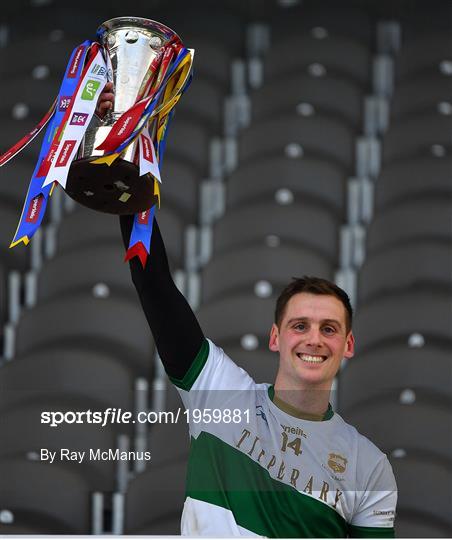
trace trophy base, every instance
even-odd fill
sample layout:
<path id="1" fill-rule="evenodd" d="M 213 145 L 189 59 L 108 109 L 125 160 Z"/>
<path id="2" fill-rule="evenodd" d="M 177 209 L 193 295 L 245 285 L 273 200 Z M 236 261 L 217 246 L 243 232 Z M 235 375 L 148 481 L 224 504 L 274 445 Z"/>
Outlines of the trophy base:
<path id="1" fill-rule="evenodd" d="M 115 215 L 132 214 L 146 211 L 159 201 L 154 194 L 154 178 L 149 174 L 139 176 L 139 170 L 137 166 L 129 161 L 118 158 L 109 166 L 105 164 L 97 165 L 90 163 L 98 158 L 89 157 L 76 160 L 72 163 L 67 180 L 65 191 L 73 199 L 80 204 L 94 210 Z"/>

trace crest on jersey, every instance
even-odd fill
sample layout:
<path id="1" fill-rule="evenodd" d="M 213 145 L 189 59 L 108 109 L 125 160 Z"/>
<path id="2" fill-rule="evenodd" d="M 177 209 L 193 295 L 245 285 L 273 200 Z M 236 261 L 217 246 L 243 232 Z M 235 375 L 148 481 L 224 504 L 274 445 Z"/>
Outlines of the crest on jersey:
<path id="1" fill-rule="evenodd" d="M 338 454 L 334 453 L 330 453 L 329 455 L 328 462 L 328 466 L 336 473 L 341 473 L 345 472 L 348 460 L 342 456 Z"/>

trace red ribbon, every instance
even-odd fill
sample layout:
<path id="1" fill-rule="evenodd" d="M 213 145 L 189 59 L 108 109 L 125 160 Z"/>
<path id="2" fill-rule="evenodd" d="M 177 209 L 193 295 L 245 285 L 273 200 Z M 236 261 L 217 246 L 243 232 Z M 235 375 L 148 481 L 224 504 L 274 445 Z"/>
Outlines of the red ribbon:
<path id="1" fill-rule="evenodd" d="M 148 255 L 147 251 L 143 243 L 139 241 L 127 250 L 124 261 L 126 262 L 130 260 L 136 256 L 139 257 L 140 261 L 144 270 L 146 262 Z"/>

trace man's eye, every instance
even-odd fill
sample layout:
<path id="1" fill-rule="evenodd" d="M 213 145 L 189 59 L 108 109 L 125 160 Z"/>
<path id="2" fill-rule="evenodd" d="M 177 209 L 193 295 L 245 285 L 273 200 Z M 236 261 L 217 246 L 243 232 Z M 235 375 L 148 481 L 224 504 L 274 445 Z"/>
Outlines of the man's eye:
<path id="1" fill-rule="evenodd" d="M 303 323 L 298 323 L 295 327 L 295 329 L 300 330 L 304 330 L 305 328 L 305 324 Z"/>
<path id="2" fill-rule="evenodd" d="M 331 334 L 335 332 L 335 328 L 333 327 L 328 326 L 323 328 L 323 331 L 328 334 Z"/>

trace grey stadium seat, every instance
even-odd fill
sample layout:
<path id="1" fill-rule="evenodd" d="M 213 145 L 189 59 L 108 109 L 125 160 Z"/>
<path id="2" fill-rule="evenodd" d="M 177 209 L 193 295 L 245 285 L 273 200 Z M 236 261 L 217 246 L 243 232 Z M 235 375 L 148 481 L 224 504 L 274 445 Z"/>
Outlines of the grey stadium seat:
<path id="1" fill-rule="evenodd" d="M 337 255 L 338 230 L 339 222 L 336 217 L 321 206 L 302 204 L 293 204 L 282 206 L 274 202 L 243 206 L 235 210 L 231 210 L 222 217 L 214 226 L 214 251 L 215 255 L 234 249 L 251 245 L 264 245 L 270 238 L 277 239 L 282 246 L 290 246 L 294 247 L 302 246 L 306 249 L 314 251 L 334 262 Z"/>
<path id="2" fill-rule="evenodd" d="M 355 335 L 358 345 L 358 353 L 365 350 L 399 340 L 406 341 L 411 334 L 420 333 L 428 339 L 437 339 L 450 346 L 452 342 L 451 326 L 452 320 L 452 314 L 450 309 L 452 294 L 444 289 L 418 289 L 405 291 L 382 297 L 361 306 L 357 312 L 355 327 Z"/>
<path id="3" fill-rule="evenodd" d="M 452 82 L 450 77 L 438 73 L 430 77 L 423 76 L 418 79 L 405 81 L 401 81 L 396 88 L 391 103 L 391 117 L 396 120 L 411 114 L 428 113 L 432 113 L 443 110 L 445 114 L 450 114 L 447 104 L 450 103 L 452 88 Z"/>
<path id="4" fill-rule="evenodd" d="M 139 475 L 129 483 L 126 497 L 125 520 L 125 534 L 135 534 L 142 529 L 169 517 L 173 518 L 176 512 L 181 513 L 184 500 L 186 465 L 186 460 L 180 462 L 171 462 L 163 466 L 153 466 L 151 461 L 145 472 Z M 176 535 L 180 534 L 180 526 L 174 530 L 156 530 L 156 534 L 169 534 Z"/>
<path id="5" fill-rule="evenodd" d="M 230 72 L 230 64 L 233 59 L 232 50 L 229 46 L 218 41 L 219 40 L 203 36 L 198 33 L 186 31 L 181 37 L 183 38 L 185 47 L 195 48 L 195 61 L 196 77 L 208 79 L 224 88 L 225 92 L 229 90 Z M 190 13 L 190 21 L 192 16 Z"/>
<path id="6" fill-rule="evenodd" d="M 161 210 L 169 207 L 183 218 L 184 223 L 194 223 L 198 214 L 198 201 L 199 197 L 198 190 L 202 178 L 196 168 L 186 160 L 174 158 L 169 151 L 164 157 L 161 173 L 162 182 L 161 189 Z"/>
<path id="7" fill-rule="evenodd" d="M 46 65 L 49 69 L 49 76 L 63 77 L 68 62 L 72 51 L 80 42 L 73 39 L 62 39 L 57 46 L 50 39 L 43 37 L 37 37 L 24 39 L 0 50 L 0 75 L 4 78 L 10 78 L 16 76 L 21 76 L 32 75 L 33 68 L 39 65 Z M 30 51 L 35 51 L 35 54 L 30 54 Z M 53 95 L 49 105 L 53 100 Z"/>
<path id="8" fill-rule="evenodd" d="M 21 214 L 22 207 L 16 209 L 14 206 L 0 202 L 0 261 L 8 270 L 13 269 L 24 271 L 28 269 L 30 264 L 30 245 L 26 246 L 22 243 L 18 245 L 13 249 L 9 249 L 10 244 L 14 237 Z"/>
<path id="9" fill-rule="evenodd" d="M 361 304 L 381 295 L 396 292 L 401 289 L 427 285 L 449 287 L 452 292 L 452 265 L 451 246 L 450 242 L 429 240 L 425 241 L 419 240 L 395 246 L 368 256 L 360 269 L 358 279 L 359 286 L 358 291 L 358 300 Z"/>
<path id="10" fill-rule="evenodd" d="M 209 139 L 214 133 L 209 125 L 202 125 L 199 120 L 187 119 L 182 117 L 178 117 L 176 113 L 168 129 L 168 137 L 163 162 L 168 155 L 185 160 L 197 169 L 200 175 L 207 175 L 209 163 Z"/>
<path id="11" fill-rule="evenodd" d="M 28 15 L 25 21 L 17 15 L 22 12 L 16 12 L 14 17 L 10 17 L 8 21 L 9 34 L 11 45 L 24 40 L 24 36 L 36 36 L 41 40 L 47 39 L 57 47 L 60 42 L 74 41 L 74 43 L 80 43 L 86 39 L 93 38 L 97 28 L 101 23 L 109 18 L 121 15 L 121 11 L 114 8 L 113 2 L 99 10 L 98 5 L 83 0 L 79 5 L 65 4 L 58 6 L 58 10 L 52 9 L 53 5 L 45 4 L 27 4 Z M 33 25 L 35 20 L 39 20 L 39 26 Z"/>
<path id="12" fill-rule="evenodd" d="M 405 160 L 401 160 L 385 165 L 378 179 L 375 189 L 375 204 L 377 213 L 391 205 L 406 201 L 409 198 L 437 195 L 441 198 L 452 198 L 452 184 L 450 180 L 450 172 L 452 168 L 451 157 L 439 159 L 434 157 L 415 157 Z"/>
<path id="13" fill-rule="evenodd" d="M 174 422 L 168 421 L 167 423 L 163 421 L 150 426 L 150 433 L 148 439 L 148 447 L 151 454 L 152 465 L 156 467 L 168 465 L 175 462 L 186 462 L 188 457 L 190 442 L 187 419 L 184 413 L 184 409 L 181 405 L 178 421 Z"/>
<path id="14" fill-rule="evenodd" d="M 47 261 L 38 275 L 37 292 L 39 302 L 66 294 L 71 294 L 79 292 L 108 297 L 124 297 L 133 302 L 138 299 L 132 282 L 129 267 L 124 261 L 124 249 L 119 243 L 116 245 L 108 244 L 96 246 L 90 245 L 85 248 L 80 248 L 72 251 L 64 250 L 62 254 Z"/>
<path id="15" fill-rule="evenodd" d="M 368 254 L 372 253 L 408 242 L 413 241 L 441 241 L 450 242 L 451 234 L 450 225 L 452 205 L 452 197 L 440 197 L 425 196 L 416 200 L 407 200 L 395 205 L 383 212 L 377 214 L 368 229 L 367 244 Z"/>
<path id="16" fill-rule="evenodd" d="M 0 199 L 2 203 L 9 204 L 17 213 L 17 221 L 19 220 L 30 182 L 37 160 L 37 155 L 33 160 L 21 155 L 0 169 Z"/>
<path id="17" fill-rule="evenodd" d="M 285 148 L 290 144 L 300 144 L 304 152 L 315 154 L 322 159 L 329 159 L 341 166 L 351 170 L 354 157 L 354 131 L 344 123 L 324 115 L 315 115 L 311 117 L 301 117 L 294 114 L 280 115 L 254 123 L 239 135 L 239 165 L 253 159 L 257 160 L 267 156 L 272 153 L 276 155 L 282 155 Z"/>
<path id="18" fill-rule="evenodd" d="M 168 514 L 161 518 L 158 518 L 151 522 L 144 525 L 139 529 L 133 532 L 134 534 L 141 535 L 172 535 L 179 534 L 180 529 L 181 517 L 181 510 L 177 508 L 177 510 Z"/>
<path id="19" fill-rule="evenodd" d="M 270 50 L 265 59 L 264 72 L 266 81 L 277 78 L 294 71 L 305 71 L 309 65 L 316 63 L 324 66 L 327 72 L 336 75 L 342 75 L 356 82 L 366 88 L 369 82 L 370 74 L 370 53 L 369 48 L 348 37 L 328 36 L 324 39 L 319 40 L 312 36 L 301 37 L 297 36 L 292 36 L 280 41 Z"/>
<path id="20" fill-rule="evenodd" d="M 161 2 L 157 12 L 160 20 L 164 21 L 167 25 L 176 30 L 183 40 L 185 45 L 196 50 L 196 55 L 204 53 L 207 58 L 209 53 L 207 43 L 222 48 L 231 55 L 240 55 L 245 37 L 245 21 L 243 15 L 250 7 L 246 4 L 236 0 L 219 5 L 215 12 L 208 11 L 210 6 L 208 2 L 198 2 L 189 7 L 190 14 L 189 18 L 185 11 L 165 2 Z M 200 61 L 204 72 L 204 57 Z M 219 20 L 223 24 L 218 24 Z"/>
<path id="21" fill-rule="evenodd" d="M 415 41 L 428 37 L 432 37 L 440 35 L 446 36 L 450 35 L 451 23 L 451 7 L 449 2 L 444 2 L 441 0 L 432 0 L 427 4 L 421 0 L 413 2 L 410 6 L 411 9 L 406 9 L 406 5 L 402 3 L 396 12 L 398 21 L 402 24 L 403 32 L 403 42 L 408 45 Z"/>
<path id="22" fill-rule="evenodd" d="M 399 491 L 398 507 L 400 511 L 407 510 L 415 512 L 422 518 L 424 523 L 436 523 L 443 526 L 447 531 L 446 538 L 452 533 L 452 521 L 450 511 L 452 501 L 450 490 L 451 478 L 450 465 L 440 461 L 434 461 L 430 455 L 419 455 L 413 453 L 407 453 L 406 457 L 391 460 Z M 427 496 L 434 493 L 435 496 Z"/>
<path id="23" fill-rule="evenodd" d="M 43 535 L 48 534 L 52 531 L 57 530 L 62 530 L 59 520 L 37 512 L 29 511 L 15 510 L 13 514 L 7 508 L 8 516 L 12 521 L 7 523 L 0 523 L 0 534 L 5 535 Z"/>
<path id="24" fill-rule="evenodd" d="M 416 395 L 416 401 L 412 404 L 405 404 L 399 403 L 397 394 L 384 394 L 369 402 L 356 403 L 353 408 L 344 412 L 344 418 L 354 426 L 359 432 L 368 437 L 381 449 L 388 454 L 397 449 L 403 449 L 408 453 L 412 451 L 427 453 L 431 456 L 432 461 L 448 460 L 451 464 L 452 446 L 452 415 L 446 399 L 442 404 L 435 395 L 424 396 L 419 391 Z"/>
<path id="25" fill-rule="evenodd" d="M 180 396 L 174 385 L 173 385 L 166 376 L 165 398 L 164 403 L 164 409 L 162 410 L 168 411 L 177 412 L 179 408 L 183 408 L 183 404 Z M 154 395 L 157 390 L 154 389 Z"/>
<path id="26" fill-rule="evenodd" d="M 2 102 L 0 106 L 2 113 L 8 112 L 12 115 L 14 106 L 18 104 L 24 104 L 29 109 L 28 117 L 36 120 L 36 123 L 44 116 L 57 96 L 62 80 L 62 76 L 55 76 L 42 79 L 36 79 L 27 74 L 20 76 L 10 77 L 2 82 Z"/>
<path id="27" fill-rule="evenodd" d="M 385 136 L 383 144 L 383 153 L 382 158 L 384 164 L 400 159 L 412 157 L 435 155 L 435 150 L 438 146 L 446 148 L 438 158 L 450 151 L 452 142 L 451 119 L 447 116 L 436 112 L 432 114 L 414 115 L 392 124 Z"/>
<path id="28" fill-rule="evenodd" d="M 307 74 L 300 74 L 273 81 L 269 81 L 262 87 L 251 95 L 253 121 L 267 118 L 273 115 L 288 112 L 296 112 L 302 116 L 309 116 L 316 113 L 323 113 L 330 117 L 334 117 L 345 122 L 358 129 L 362 122 L 362 90 L 358 85 L 343 77 L 324 76 L 320 78 Z M 306 104 L 312 107 L 307 109 Z"/>
<path id="29" fill-rule="evenodd" d="M 403 46 L 397 58 L 396 65 L 396 81 L 402 81 L 412 77 L 419 76 L 426 72 L 431 73 L 440 70 L 440 62 L 451 59 L 451 47 L 450 28 L 448 33 L 436 35 L 432 33 L 412 40 Z"/>
<path id="30" fill-rule="evenodd" d="M 235 345 L 227 346 L 225 349 L 226 354 L 240 367 L 244 369 L 253 379 L 256 383 L 267 383 L 274 384 L 279 363 L 279 354 L 272 352 L 268 349 L 268 337 L 262 334 L 259 338 L 260 346 L 254 350 L 247 350 L 242 347 Z"/>
<path id="31" fill-rule="evenodd" d="M 445 521 L 419 510 L 414 510 L 406 509 L 402 506 L 398 505 L 397 511 L 396 532 L 398 538 L 447 538 L 452 534 L 450 525 Z"/>
<path id="32" fill-rule="evenodd" d="M 284 156 L 273 156 L 253 161 L 241 166 L 232 173 L 227 180 L 227 207 L 234 209 L 241 205 L 253 203 L 259 201 L 271 200 L 278 195 L 278 190 L 287 189 L 295 196 L 297 200 L 310 199 L 327 206 L 340 217 L 343 217 L 345 202 L 345 184 L 347 175 L 346 170 L 332 162 L 307 155 L 299 159 L 294 159 Z"/>
<path id="33" fill-rule="evenodd" d="M 58 245 L 59 253 L 77 248 L 100 245 L 102 243 L 111 243 L 116 246 L 122 246 L 119 217 L 94 211 L 78 205 L 73 213 L 65 217 L 58 230 Z M 164 208 L 162 199 L 162 208 L 156 211 L 156 218 L 163 235 L 170 262 L 174 266 L 183 266 L 183 244 L 184 224 L 179 215 L 168 207 Z M 117 264 L 123 264 L 120 259 Z"/>
<path id="34" fill-rule="evenodd" d="M 194 122 L 201 122 L 216 132 L 221 131 L 221 123 L 223 116 L 223 101 L 226 95 L 227 88 L 215 82 L 197 74 L 194 78 L 190 86 L 176 106 L 176 115 L 174 121 L 177 122 L 187 114 L 187 119 L 191 118 Z M 198 59 L 197 54 L 195 50 L 195 66 Z"/>
<path id="35" fill-rule="evenodd" d="M 47 520 L 53 523 L 53 530 L 45 530 L 45 534 L 88 534 L 90 530 L 90 484 L 74 470 L 55 463 L 51 465 L 38 462 L 31 462 L 16 458 L 0 461 L 0 476 L 2 480 L 0 488 L 0 507 L 9 509 L 12 513 L 26 511 L 41 515 L 43 524 Z"/>
<path id="36" fill-rule="evenodd" d="M 240 346 L 240 338 L 246 334 L 253 334 L 264 343 L 268 343 L 268 335 L 272 324 L 275 298 L 259 298 L 249 295 L 232 296 L 203 305 L 199 309 L 197 315 L 201 326 L 206 336 L 211 339 L 219 346 L 225 348 Z"/>
<path id="37" fill-rule="evenodd" d="M 43 103 L 42 115 L 38 113 L 36 117 L 29 116 L 22 118 L 13 118 L 9 110 L 3 114 L 0 120 L 2 125 L 2 129 L 0 133 L 0 155 L 8 150 L 33 129 L 34 129 L 39 121 L 50 107 L 53 101 L 55 96 L 50 96 L 48 102 Z M 37 163 L 45 131 L 43 130 L 33 141 L 23 148 L 20 154 L 20 158 L 25 158 L 33 163 L 27 176 L 29 180 L 35 165 Z M 14 167 L 16 161 L 14 160 L 5 166 L 5 172 Z"/>
<path id="38" fill-rule="evenodd" d="M 103 410 L 91 402 L 84 400 L 49 401 L 44 398 L 31 405 L 15 409 L 7 413 L 1 412 L 0 416 L 3 435 L 0 442 L 0 463 L 14 456 L 21 456 L 23 460 L 31 460 L 47 464 L 48 468 L 60 465 L 76 472 L 86 483 L 91 491 L 113 491 L 115 487 L 115 474 L 116 462 L 112 459 L 105 460 L 95 459 L 90 454 L 90 450 L 104 452 L 110 449 L 114 451 L 117 447 L 116 435 L 127 430 L 127 424 L 121 424 L 112 426 L 107 424 L 104 428 L 98 424 L 62 424 L 57 427 L 52 427 L 48 424 L 41 424 L 41 412 L 57 411 L 61 412 L 72 411 L 99 411 Z M 85 452 L 84 458 L 81 463 L 61 460 L 61 449 L 79 452 Z M 41 459 L 41 449 L 46 449 L 57 453 L 53 463 Z M 25 491 L 27 486 L 22 486 Z"/>
<path id="39" fill-rule="evenodd" d="M 133 407 L 133 374 L 126 363 L 118 357 L 99 351 L 90 351 L 77 344 L 72 347 L 48 348 L 40 352 L 34 352 L 18 357 L 2 366 L 0 370 L 0 410 L 8 410 L 36 400 L 43 396 L 47 399 L 60 399 L 67 395 L 77 395 L 81 402 L 85 400 L 98 401 L 103 408 L 114 407 L 130 411 Z"/>
<path id="40" fill-rule="evenodd" d="M 17 326 L 16 341 L 16 350 L 18 354 L 56 346 L 75 346 L 117 354 L 137 375 L 149 375 L 152 363 L 153 347 L 151 334 L 141 308 L 138 303 L 117 298 L 113 299 L 99 299 L 81 294 L 71 296 L 63 296 L 55 300 L 44 303 L 24 312 Z"/>
<path id="41" fill-rule="evenodd" d="M 315 252 L 303 248 L 279 247 L 270 247 L 262 245 L 252 245 L 219 255 L 211 260 L 202 270 L 202 302 L 209 302 L 219 297 L 224 297 L 241 292 L 252 293 L 257 283 L 263 280 L 270 283 L 272 289 L 277 290 L 282 289 L 294 277 L 300 277 L 305 274 L 310 275 L 316 275 L 331 279 L 333 275 L 333 270 L 329 261 Z"/>
<path id="42" fill-rule="evenodd" d="M 421 346 L 409 346 L 408 342 L 386 345 L 364 352 L 358 352 L 354 358 L 349 361 L 339 375 L 339 400 L 340 410 L 353 412 L 355 406 L 368 400 L 373 402 L 380 396 L 381 402 L 384 403 L 384 396 L 393 393 L 401 394 L 405 388 L 415 392 L 419 390 L 425 393 L 434 394 L 443 400 L 449 398 L 452 381 L 452 372 L 450 366 L 450 350 L 434 340 L 425 336 L 425 344 Z"/>
<path id="43" fill-rule="evenodd" d="M 341 3 L 340 7 L 337 3 L 323 0 L 321 4 L 315 1 L 305 1 L 300 4 L 288 4 L 285 8 L 283 4 L 269 16 L 272 33 L 272 41 L 276 43 L 285 39 L 287 35 L 310 35 L 319 40 L 323 40 L 329 37 L 338 38 L 345 36 L 352 37 L 370 48 L 373 29 L 373 23 L 370 10 L 361 10 L 347 2 Z"/>
<path id="44" fill-rule="evenodd" d="M 6 322 L 8 305 L 6 292 L 7 288 L 7 274 L 6 269 L 3 265 L 3 263 L 0 263 L 0 328 L 2 328 L 4 322 Z M 0 330 L 0 337 L 2 333 L 2 330 Z"/>

